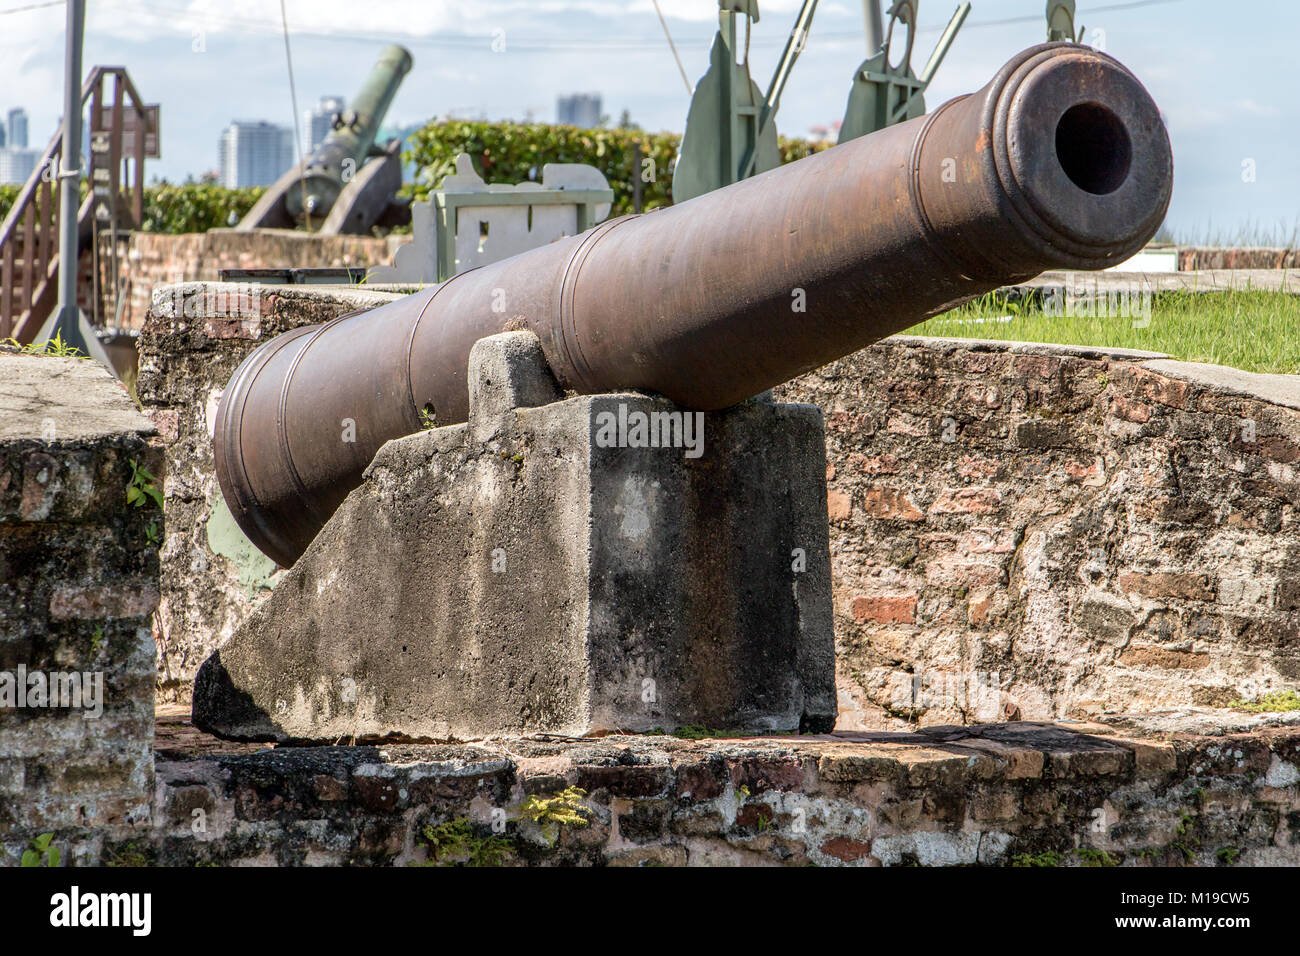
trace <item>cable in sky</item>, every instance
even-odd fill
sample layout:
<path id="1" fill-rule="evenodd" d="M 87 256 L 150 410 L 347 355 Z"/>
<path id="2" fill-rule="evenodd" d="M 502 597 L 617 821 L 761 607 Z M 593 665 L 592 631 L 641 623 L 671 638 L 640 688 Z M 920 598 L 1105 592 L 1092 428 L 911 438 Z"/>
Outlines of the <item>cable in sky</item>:
<path id="1" fill-rule="evenodd" d="M 293 114 L 293 123 L 296 150 L 295 161 L 302 172 L 303 153 L 295 83 L 290 48 L 290 43 L 285 0 L 280 0 L 284 40 Z M 302 191 L 302 200 L 307 232 L 311 231 L 310 209 L 308 209 L 305 188 L 305 176 L 300 176 L 300 183 Z"/>
<path id="2" fill-rule="evenodd" d="M 694 91 L 671 36 L 670 32 L 659 6 L 658 0 L 652 0 L 654 7 L 675 60 L 689 95 L 693 95 Z"/>

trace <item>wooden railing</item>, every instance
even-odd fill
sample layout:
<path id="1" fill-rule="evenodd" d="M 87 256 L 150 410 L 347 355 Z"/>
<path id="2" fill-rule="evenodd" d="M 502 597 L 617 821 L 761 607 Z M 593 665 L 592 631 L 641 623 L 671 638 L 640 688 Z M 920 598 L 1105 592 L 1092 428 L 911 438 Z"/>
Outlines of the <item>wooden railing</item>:
<path id="1" fill-rule="evenodd" d="M 144 215 L 144 159 L 149 152 L 156 156 L 156 111 L 143 102 L 123 67 L 94 67 L 82 88 L 82 110 L 89 104 L 89 191 L 81 200 L 78 217 L 79 251 L 91 242 L 101 224 L 113 232 L 138 228 Z M 0 227 L 0 340 L 12 337 L 25 344 L 31 341 L 56 306 L 59 251 L 59 206 L 58 173 L 65 168 L 80 168 L 79 147 L 66 165 L 61 131 L 55 134 Z"/>

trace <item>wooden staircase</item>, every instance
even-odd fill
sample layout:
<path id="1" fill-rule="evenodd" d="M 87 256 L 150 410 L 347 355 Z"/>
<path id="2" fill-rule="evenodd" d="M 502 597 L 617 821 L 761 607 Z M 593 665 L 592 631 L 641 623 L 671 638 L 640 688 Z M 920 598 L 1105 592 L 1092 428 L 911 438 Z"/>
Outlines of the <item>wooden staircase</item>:
<path id="1" fill-rule="evenodd" d="M 112 326 L 121 292 L 117 259 L 119 248 L 132 229 L 138 229 L 144 216 L 144 158 L 158 155 L 157 106 L 144 105 L 124 67 L 94 67 L 82 88 L 82 108 L 89 108 L 90 155 L 88 176 L 83 179 L 83 197 L 78 211 L 79 269 L 90 268 L 90 287 L 79 281 L 79 300 L 94 326 Z M 63 168 L 64 146 L 61 131 L 54 136 L 0 227 L 0 340 L 14 338 L 29 345 L 57 306 L 59 257 L 59 207 L 58 172 Z M 75 154 L 69 166 L 81 165 Z"/>

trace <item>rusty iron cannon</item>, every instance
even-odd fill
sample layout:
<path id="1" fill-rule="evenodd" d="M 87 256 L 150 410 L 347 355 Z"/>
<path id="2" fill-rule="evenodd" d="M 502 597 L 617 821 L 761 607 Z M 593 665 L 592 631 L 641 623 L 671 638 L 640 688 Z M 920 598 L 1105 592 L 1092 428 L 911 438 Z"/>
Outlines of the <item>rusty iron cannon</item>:
<path id="1" fill-rule="evenodd" d="M 286 567 L 296 560 L 349 492 L 382 444 L 427 426 L 463 422 L 468 414 L 467 359 L 474 342 L 507 329 L 534 331 L 560 384 L 581 394 L 633 389 L 659 393 L 683 406 L 704 411 L 725 408 L 986 292 L 1052 268 L 1101 269 L 1133 255 L 1155 234 L 1165 215 L 1172 188 L 1172 151 L 1157 106 L 1128 69 L 1103 53 L 1070 43 L 1048 43 L 1016 54 L 985 87 L 922 116 L 660 211 L 612 220 L 589 231 L 478 269 L 381 307 L 286 333 L 257 348 L 240 366 L 223 395 L 215 430 L 215 461 L 221 489 L 237 522 L 260 549 Z M 339 440 L 345 418 L 355 424 L 355 441 Z"/>

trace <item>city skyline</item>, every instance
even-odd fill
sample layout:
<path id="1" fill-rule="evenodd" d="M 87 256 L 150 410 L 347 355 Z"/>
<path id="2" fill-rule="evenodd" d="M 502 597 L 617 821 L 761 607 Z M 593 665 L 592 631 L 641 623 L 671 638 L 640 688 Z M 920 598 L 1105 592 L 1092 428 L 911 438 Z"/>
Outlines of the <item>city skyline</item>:
<path id="1" fill-rule="evenodd" d="M 41 152 L 29 147 L 29 116 L 23 107 L 17 106 L 6 110 L 4 125 L 0 129 L 0 184 L 22 184 L 34 173 Z"/>
<path id="2" fill-rule="evenodd" d="M 571 125 L 583 128 L 591 128 L 600 125 L 602 113 L 602 95 L 598 92 L 592 93 L 576 93 L 559 95 L 556 99 L 556 124 Z"/>
<path id="3" fill-rule="evenodd" d="M 228 188 L 240 188 L 270 185 L 295 164 L 295 138 L 293 129 L 263 120 L 233 120 L 222 132 L 218 142 L 218 182 Z"/>

